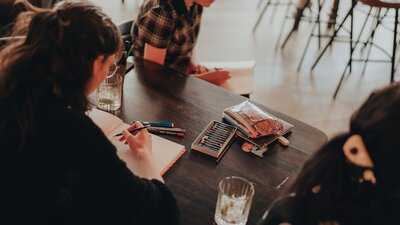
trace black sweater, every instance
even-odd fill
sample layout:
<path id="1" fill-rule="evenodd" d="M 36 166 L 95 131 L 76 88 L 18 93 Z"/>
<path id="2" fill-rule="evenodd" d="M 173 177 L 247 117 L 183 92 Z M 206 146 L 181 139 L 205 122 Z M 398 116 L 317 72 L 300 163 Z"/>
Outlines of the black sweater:
<path id="1" fill-rule="evenodd" d="M 55 101 L 50 101 L 42 109 L 34 119 L 31 135 L 27 138 L 26 143 L 21 150 L 17 150 L 20 143 L 16 123 L 0 127 L 0 180 L 0 224 L 113 224 L 178 224 L 179 212 L 176 201 L 171 193 L 164 184 L 156 180 L 141 179 L 130 172 L 124 163 L 117 157 L 115 148 L 107 139 L 96 125 L 84 113 L 71 110 Z"/>

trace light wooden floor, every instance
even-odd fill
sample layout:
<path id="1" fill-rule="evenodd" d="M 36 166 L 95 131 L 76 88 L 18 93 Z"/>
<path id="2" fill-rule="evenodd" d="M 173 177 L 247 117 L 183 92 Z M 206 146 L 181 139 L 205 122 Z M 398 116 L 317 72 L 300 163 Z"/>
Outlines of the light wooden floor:
<path id="1" fill-rule="evenodd" d="M 354 63 L 353 73 L 346 80 L 336 100 L 332 100 L 332 96 L 349 56 L 348 49 L 348 44 L 335 44 L 332 50 L 324 56 L 314 72 L 310 73 L 310 68 L 318 52 L 316 37 L 312 41 L 302 68 L 300 72 L 296 71 L 297 66 L 311 27 L 308 23 L 301 23 L 298 33 L 291 38 L 284 50 L 274 51 L 275 43 L 282 24 L 282 19 L 284 15 L 284 8 L 271 8 L 261 22 L 257 32 L 252 33 L 252 29 L 259 11 L 257 7 L 258 0 L 216 0 L 210 8 L 205 9 L 202 26 L 198 43 L 197 56 L 200 61 L 256 60 L 254 91 L 250 98 L 255 101 L 305 122 L 322 130 L 330 137 L 340 132 L 348 131 L 348 121 L 351 114 L 365 99 L 373 89 L 389 84 L 390 65 L 385 63 L 377 64 L 369 63 L 365 75 L 361 77 L 362 63 Z M 117 0 L 91 0 L 99 5 L 118 23 L 128 19 L 136 17 L 141 0 L 125 0 L 124 4 Z M 377 39 L 384 43 L 384 47 L 391 50 L 392 34 L 385 30 L 377 33 Z M 345 13 L 347 6 L 341 3 L 340 16 Z M 356 25 L 364 16 L 356 14 Z M 374 58 L 382 58 L 381 54 L 373 52 Z M 271 9 L 276 11 L 274 18 Z M 284 28 L 289 29 L 292 22 Z"/>

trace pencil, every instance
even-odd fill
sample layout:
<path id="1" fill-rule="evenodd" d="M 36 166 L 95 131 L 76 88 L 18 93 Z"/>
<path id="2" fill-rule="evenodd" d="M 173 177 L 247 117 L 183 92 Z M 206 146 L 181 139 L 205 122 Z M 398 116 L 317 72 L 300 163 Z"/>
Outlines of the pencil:
<path id="1" fill-rule="evenodd" d="M 147 128 L 147 126 L 142 126 L 144 127 L 140 127 L 130 130 L 128 130 L 128 132 L 133 133 L 133 132 L 141 130 Z M 120 133 L 115 135 L 113 136 L 115 137 L 121 136 L 124 134 Z"/>
<path id="2" fill-rule="evenodd" d="M 222 153 L 220 154 L 216 160 L 216 163 L 220 163 L 219 162 L 225 154 L 229 149 L 231 145 L 231 144 L 235 141 L 231 140 L 224 149 Z"/>

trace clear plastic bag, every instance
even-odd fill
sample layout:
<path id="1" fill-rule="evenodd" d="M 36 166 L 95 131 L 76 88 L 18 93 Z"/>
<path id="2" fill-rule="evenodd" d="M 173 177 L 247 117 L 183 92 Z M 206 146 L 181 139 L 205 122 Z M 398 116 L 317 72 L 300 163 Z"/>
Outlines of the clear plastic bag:
<path id="1" fill-rule="evenodd" d="M 275 134 L 279 135 L 283 128 L 282 122 L 278 119 L 262 110 L 260 108 L 248 101 L 239 104 L 228 108 L 224 110 L 224 117 L 230 122 L 235 125 L 244 133 L 251 138 L 255 138 L 264 137 L 270 135 Z"/>

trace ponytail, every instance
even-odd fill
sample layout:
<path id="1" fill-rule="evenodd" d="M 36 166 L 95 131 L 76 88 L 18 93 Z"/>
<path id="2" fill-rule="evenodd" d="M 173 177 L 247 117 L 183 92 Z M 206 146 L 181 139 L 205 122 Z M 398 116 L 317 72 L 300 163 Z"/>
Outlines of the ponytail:
<path id="1" fill-rule="evenodd" d="M 86 96 L 86 88 L 93 74 L 92 68 L 94 60 L 101 55 L 108 56 L 116 53 L 122 46 L 119 32 L 110 19 L 97 7 L 88 2 L 75 2 L 65 1 L 61 2 L 52 9 L 41 9 L 34 7 L 25 1 L 18 1 L 26 6 L 28 11 L 20 14 L 13 31 L 13 35 L 21 35 L 25 37 L 10 42 L 0 53 L 0 126 L 16 120 L 20 131 L 21 144 L 23 144 L 27 134 L 31 133 L 30 126 L 35 115 L 48 98 L 57 98 L 69 108 L 80 111 L 87 111 L 89 103 Z"/>
<path id="2" fill-rule="evenodd" d="M 343 145 L 347 139 L 351 134 L 343 134 L 339 135 L 332 139 L 327 143 L 306 162 L 301 171 L 297 177 L 290 190 L 291 192 L 295 192 L 297 194 L 304 195 L 310 193 L 311 189 L 316 186 L 320 186 L 326 190 L 331 188 L 336 189 L 340 187 L 343 182 L 343 178 L 344 174 L 343 172 L 345 159 L 342 149 Z"/>
<path id="3" fill-rule="evenodd" d="M 330 219 L 335 215 L 336 211 L 339 207 L 345 193 L 345 183 L 348 182 L 347 177 L 347 173 L 345 163 L 345 157 L 342 150 L 342 146 L 350 135 L 351 134 L 343 134 L 334 138 L 327 143 L 306 162 L 300 173 L 290 189 L 290 193 L 295 193 L 294 197 L 296 204 L 300 207 L 305 207 L 306 214 L 300 216 L 306 221 L 305 224 L 312 224 L 316 221 L 326 221 Z M 307 205 L 299 205 L 301 204 L 305 204 L 306 201 Z"/>

